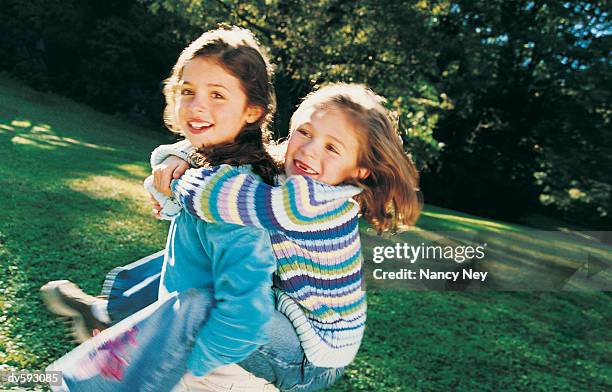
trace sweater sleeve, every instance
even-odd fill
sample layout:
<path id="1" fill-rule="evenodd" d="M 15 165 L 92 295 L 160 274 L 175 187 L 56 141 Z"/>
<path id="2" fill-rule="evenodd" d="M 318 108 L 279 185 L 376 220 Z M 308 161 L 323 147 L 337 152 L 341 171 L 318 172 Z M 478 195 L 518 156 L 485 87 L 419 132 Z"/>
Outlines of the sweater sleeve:
<path id="1" fill-rule="evenodd" d="M 270 186 L 254 175 L 226 165 L 209 168 L 190 169 L 178 180 L 172 181 L 172 188 L 175 198 L 189 213 L 209 222 L 226 223 L 257 227 L 272 230 L 304 232 L 319 231 L 337 226 L 346 219 L 347 214 L 355 215 L 356 203 L 350 198 L 360 192 L 360 188 L 353 186 L 333 186 L 322 183 L 305 176 L 290 176 L 283 185 L 275 187 Z"/>
<path id="2" fill-rule="evenodd" d="M 228 250 L 223 247 L 214 248 L 212 257 L 216 260 L 213 267 L 215 305 L 211 310 L 208 319 L 199 332 L 193 349 L 188 360 L 188 370 L 196 376 L 203 376 L 216 368 L 227 364 L 240 362 L 253 352 L 256 348 L 266 343 L 268 338 L 265 333 L 264 327 L 274 310 L 271 277 L 276 265 L 268 233 L 253 233 L 251 228 L 242 227 L 232 232 L 232 248 Z M 227 240 L 222 233 L 213 237 L 208 233 L 208 241 L 214 243 Z"/>
<path id="3" fill-rule="evenodd" d="M 187 161 L 187 155 L 193 148 L 187 139 L 168 145 L 161 145 L 154 149 L 151 154 L 150 161 L 151 167 L 161 164 L 165 159 L 172 155 L 176 156 L 186 161 Z"/>

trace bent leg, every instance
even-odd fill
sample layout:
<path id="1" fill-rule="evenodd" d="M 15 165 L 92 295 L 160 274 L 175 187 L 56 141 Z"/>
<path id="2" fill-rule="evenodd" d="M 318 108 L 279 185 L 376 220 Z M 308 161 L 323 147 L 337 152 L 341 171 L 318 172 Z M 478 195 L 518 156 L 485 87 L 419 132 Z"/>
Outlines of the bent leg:
<path id="1" fill-rule="evenodd" d="M 62 371 L 64 386 L 71 391 L 126 391 L 171 391 L 186 371 L 186 365 L 196 336 L 214 304 L 212 292 L 205 290 L 190 289 L 184 292 L 173 295 L 165 301 L 155 303 L 127 318 L 82 344 L 49 366 L 48 371 Z"/>
<path id="2" fill-rule="evenodd" d="M 245 360 L 239 363 L 241 367 L 256 376 L 267 380 L 283 391 L 313 391 L 322 389 L 334 383 L 343 372 L 343 368 L 324 368 L 315 366 L 308 362 L 303 351 L 297 334 L 289 319 L 277 310 L 272 316 L 271 320 L 266 326 L 269 342 L 259 348 Z"/>
<path id="3" fill-rule="evenodd" d="M 163 250 L 127 265 L 115 268 L 107 274 L 103 287 L 102 294 L 108 297 L 107 310 L 109 317 L 113 323 L 120 321 L 153 303 L 157 300 L 161 273 L 165 251 Z"/>

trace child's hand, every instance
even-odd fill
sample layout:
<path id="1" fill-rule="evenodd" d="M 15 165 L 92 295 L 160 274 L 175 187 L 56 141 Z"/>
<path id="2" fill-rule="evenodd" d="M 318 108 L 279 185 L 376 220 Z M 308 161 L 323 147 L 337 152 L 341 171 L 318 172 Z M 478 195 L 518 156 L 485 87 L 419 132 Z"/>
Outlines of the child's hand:
<path id="1" fill-rule="evenodd" d="M 155 218 L 156 217 L 158 219 L 162 219 L 161 214 L 161 209 L 162 209 L 160 204 L 155 198 L 152 194 L 149 194 L 150 198 L 150 202 L 152 206 L 152 212 Z"/>
<path id="2" fill-rule="evenodd" d="M 153 172 L 154 180 L 153 185 L 157 191 L 169 197 L 173 196 L 170 187 L 171 179 L 178 179 L 189 167 L 188 163 L 175 156 L 170 156 L 162 162 L 162 164 L 158 165 L 153 168 Z"/>
<path id="3" fill-rule="evenodd" d="M 155 188 L 153 175 L 146 177 L 143 183 L 144 188 L 148 191 L 151 197 L 150 202 L 153 208 L 153 215 L 161 219 L 170 220 L 176 216 L 177 216 L 181 209 L 181 206 L 172 198 L 162 193 Z"/>

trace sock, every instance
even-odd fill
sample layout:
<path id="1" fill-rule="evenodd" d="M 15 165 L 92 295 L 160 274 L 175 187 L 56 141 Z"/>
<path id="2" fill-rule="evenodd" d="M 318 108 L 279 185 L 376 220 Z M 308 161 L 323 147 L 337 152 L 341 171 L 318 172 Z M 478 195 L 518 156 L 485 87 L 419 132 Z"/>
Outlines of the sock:
<path id="1" fill-rule="evenodd" d="M 100 299 L 94 302 L 91 306 L 91 311 L 95 318 L 102 322 L 107 324 L 111 324 L 111 320 L 107 310 L 108 301 Z"/>

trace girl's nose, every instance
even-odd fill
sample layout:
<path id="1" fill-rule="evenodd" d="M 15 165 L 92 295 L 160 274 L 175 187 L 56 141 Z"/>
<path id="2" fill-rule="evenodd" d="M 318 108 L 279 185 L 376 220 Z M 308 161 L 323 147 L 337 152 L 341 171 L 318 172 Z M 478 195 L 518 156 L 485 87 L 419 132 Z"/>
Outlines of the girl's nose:
<path id="1" fill-rule="evenodd" d="M 313 140 L 311 140 L 303 145 L 302 147 L 302 151 L 305 156 L 312 158 L 317 158 L 318 156 L 318 148 L 317 143 Z"/>
<path id="2" fill-rule="evenodd" d="M 196 95 L 195 99 L 192 100 L 192 103 L 191 108 L 194 112 L 201 113 L 206 112 L 208 106 L 205 98 L 203 97 L 199 97 Z"/>

